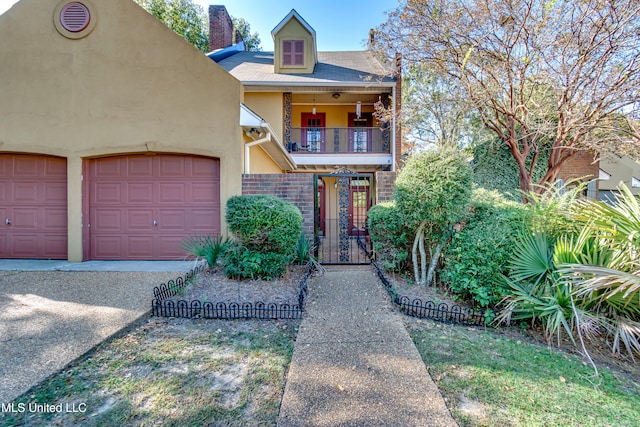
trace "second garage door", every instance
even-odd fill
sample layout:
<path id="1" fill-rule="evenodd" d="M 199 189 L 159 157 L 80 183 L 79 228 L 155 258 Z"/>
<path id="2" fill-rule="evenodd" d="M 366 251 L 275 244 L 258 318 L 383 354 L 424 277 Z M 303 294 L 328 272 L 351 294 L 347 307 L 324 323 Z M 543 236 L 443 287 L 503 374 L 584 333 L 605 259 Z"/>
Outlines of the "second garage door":
<path id="1" fill-rule="evenodd" d="M 218 159 L 192 156 L 172 155 L 130 155 L 89 160 L 88 166 L 89 216 L 88 232 L 89 240 L 89 259 L 118 260 L 134 259 L 145 260 L 159 260 L 182 259 L 186 255 L 179 250 L 180 241 L 185 237 L 205 234 L 220 235 L 220 168 Z"/>

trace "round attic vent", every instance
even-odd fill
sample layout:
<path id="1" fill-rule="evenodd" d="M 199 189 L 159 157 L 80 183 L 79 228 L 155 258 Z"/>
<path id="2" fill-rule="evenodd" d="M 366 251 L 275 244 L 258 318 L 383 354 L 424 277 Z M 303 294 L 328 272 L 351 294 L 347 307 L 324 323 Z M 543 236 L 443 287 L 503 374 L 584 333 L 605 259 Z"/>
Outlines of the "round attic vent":
<path id="1" fill-rule="evenodd" d="M 90 34 L 96 24 L 96 12 L 95 8 L 90 0 L 75 1 L 63 0 L 58 3 L 54 11 L 53 20 L 56 28 L 60 34 L 69 39 L 80 39 Z"/>
<path id="2" fill-rule="evenodd" d="M 90 22 L 90 11 L 85 5 L 79 2 L 71 2 L 64 5 L 60 13 L 60 22 L 65 30 L 75 33 L 80 32 L 87 28 Z"/>

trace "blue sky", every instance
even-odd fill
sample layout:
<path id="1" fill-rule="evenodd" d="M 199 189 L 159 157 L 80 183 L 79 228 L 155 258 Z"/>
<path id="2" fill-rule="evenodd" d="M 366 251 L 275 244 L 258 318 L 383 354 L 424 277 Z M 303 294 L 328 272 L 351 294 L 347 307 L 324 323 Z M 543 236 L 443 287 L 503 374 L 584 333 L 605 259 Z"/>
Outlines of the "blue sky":
<path id="1" fill-rule="evenodd" d="M 317 0 L 313 1 L 275 0 L 194 0 L 194 2 L 202 6 L 208 14 L 209 4 L 223 4 L 233 17 L 244 18 L 249 22 L 252 32 L 258 32 L 261 40 L 263 50 L 273 50 L 273 44 L 270 32 L 292 9 L 296 9 L 299 14 L 316 30 L 318 49 L 322 51 L 345 50 L 364 50 L 369 30 L 377 26 L 385 20 L 385 12 L 392 10 L 397 6 L 397 0 Z M 14 4 L 17 0 L 0 0 L 0 14 L 4 12 Z"/>

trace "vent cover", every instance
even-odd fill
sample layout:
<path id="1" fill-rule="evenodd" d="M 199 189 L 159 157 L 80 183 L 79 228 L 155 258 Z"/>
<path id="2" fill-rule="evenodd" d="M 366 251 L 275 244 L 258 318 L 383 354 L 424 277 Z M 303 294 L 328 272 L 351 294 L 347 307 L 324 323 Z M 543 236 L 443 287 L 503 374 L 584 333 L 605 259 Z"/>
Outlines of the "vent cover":
<path id="1" fill-rule="evenodd" d="M 70 39 L 80 39 L 85 37 L 91 33 L 96 24 L 96 9 L 91 0 L 72 1 L 68 0 L 61 0 L 55 8 L 53 16 L 53 23 L 59 33 L 63 36 Z"/>
<path id="2" fill-rule="evenodd" d="M 65 5 L 60 12 L 60 22 L 65 30 L 76 33 L 83 31 L 90 24 L 90 13 L 88 8 L 83 4 L 79 2 L 72 2 Z"/>

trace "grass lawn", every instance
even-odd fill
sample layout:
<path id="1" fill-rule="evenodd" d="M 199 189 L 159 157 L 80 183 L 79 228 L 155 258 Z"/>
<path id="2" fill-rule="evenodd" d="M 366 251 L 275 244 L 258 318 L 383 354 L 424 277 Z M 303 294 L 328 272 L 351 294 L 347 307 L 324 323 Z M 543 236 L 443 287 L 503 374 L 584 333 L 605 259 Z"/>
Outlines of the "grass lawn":
<path id="1" fill-rule="evenodd" d="M 599 367 L 599 378 L 594 377 L 594 369 L 578 358 L 547 347 L 529 343 L 522 339 L 512 338 L 489 329 L 449 325 L 423 320 L 408 319 L 406 323 L 420 353 L 458 423 L 462 426 L 614 426 L 640 426 L 640 377 Z"/>
<path id="2" fill-rule="evenodd" d="M 60 425 L 66 426 L 157 425 L 173 426 L 206 425 L 260 426 L 275 425 L 284 388 L 285 373 L 291 359 L 294 339 L 298 324 L 293 322 L 223 321 L 207 321 L 154 318 L 121 337 L 102 344 L 91 356 L 67 370 L 55 375 L 14 401 L 14 413 L 0 413 L 0 425 L 23 425 L 27 426 Z M 47 408 L 31 411 L 36 403 L 50 405 L 47 413 Z"/>

